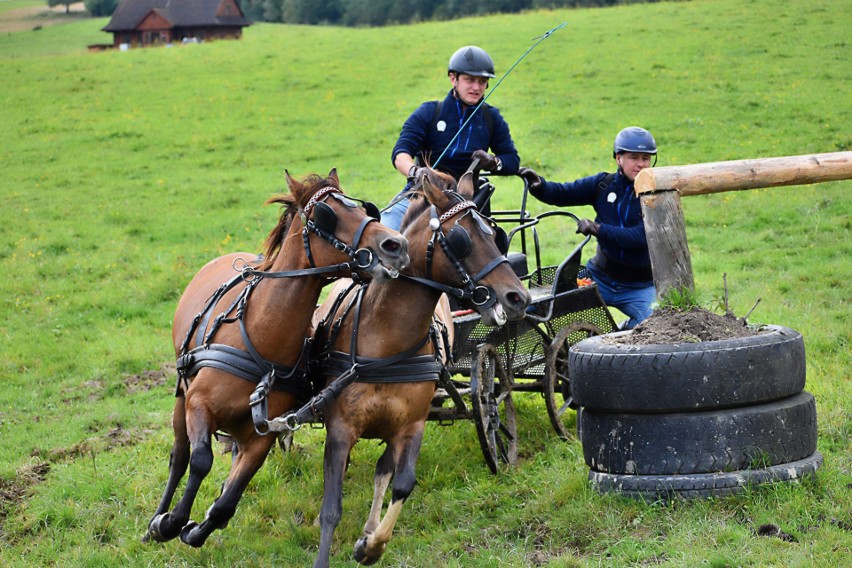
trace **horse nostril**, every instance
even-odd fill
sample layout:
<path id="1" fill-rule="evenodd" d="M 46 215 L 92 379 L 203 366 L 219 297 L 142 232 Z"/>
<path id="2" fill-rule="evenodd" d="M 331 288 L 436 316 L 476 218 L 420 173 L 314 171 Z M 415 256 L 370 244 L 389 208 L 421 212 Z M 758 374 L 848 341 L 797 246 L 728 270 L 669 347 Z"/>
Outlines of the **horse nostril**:
<path id="1" fill-rule="evenodd" d="M 382 250 L 389 254 L 398 254 L 399 249 L 401 244 L 391 239 L 387 239 L 381 243 Z"/>
<path id="2" fill-rule="evenodd" d="M 507 298 L 509 301 L 510 305 L 514 307 L 519 310 L 525 309 L 529 304 L 531 299 L 528 293 L 522 293 L 515 291 L 507 293 Z"/>
<path id="3" fill-rule="evenodd" d="M 384 240 L 380 245 L 381 250 L 392 257 L 401 257 L 407 253 L 407 241 L 404 239 L 390 237 Z"/>

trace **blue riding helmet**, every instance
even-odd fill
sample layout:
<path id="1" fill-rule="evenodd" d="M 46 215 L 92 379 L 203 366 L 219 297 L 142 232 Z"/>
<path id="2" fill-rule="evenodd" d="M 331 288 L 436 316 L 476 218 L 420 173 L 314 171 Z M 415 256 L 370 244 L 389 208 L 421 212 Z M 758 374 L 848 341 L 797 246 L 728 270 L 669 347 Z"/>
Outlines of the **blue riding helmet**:
<path id="1" fill-rule="evenodd" d="M 613 159 L 618 154 L 624 152 L 632 152 L 649 154 L 653 155 L 657 155 L 657 146 L 655 140 L 649 131 L 637 126 L 632 126 L 622 129 L 616 136 L 613 147 Z"/>

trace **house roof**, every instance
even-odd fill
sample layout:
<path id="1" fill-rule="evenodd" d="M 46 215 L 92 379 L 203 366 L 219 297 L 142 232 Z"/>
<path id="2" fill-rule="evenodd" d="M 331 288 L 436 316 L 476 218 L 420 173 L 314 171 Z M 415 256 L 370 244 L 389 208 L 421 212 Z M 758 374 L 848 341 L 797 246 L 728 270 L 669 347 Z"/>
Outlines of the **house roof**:
<path id="1" fill-rule="evenodd" d="M 173 27 L 210 26 L 249 26 L 252 22 L 245 17 L 236 2 L 231 3 L 240 13 L 236 16 L 217 16 L 217 12 L 221 4 L 228 0 L 122 0 L 115 10 L 109 23 L 101 30 L 109 32 L 115 32 L 131 30 L 135 29 L 147 15 L 154 11 L 171 23 Z"/>

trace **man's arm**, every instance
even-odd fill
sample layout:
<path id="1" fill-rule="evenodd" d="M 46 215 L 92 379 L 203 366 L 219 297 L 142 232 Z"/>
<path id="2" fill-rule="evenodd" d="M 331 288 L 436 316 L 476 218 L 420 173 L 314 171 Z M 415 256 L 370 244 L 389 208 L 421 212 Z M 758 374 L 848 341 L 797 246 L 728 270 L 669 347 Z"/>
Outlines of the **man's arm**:
<path id="1" fill-rule="evenodd" d="M 413 169 L 417 167 L 413 157 L 407 153 L 401 152 L 394 158 L 394 165 L 399 172 L 404 176 L 408 177 L 412 177 L 413 173 Z"/>

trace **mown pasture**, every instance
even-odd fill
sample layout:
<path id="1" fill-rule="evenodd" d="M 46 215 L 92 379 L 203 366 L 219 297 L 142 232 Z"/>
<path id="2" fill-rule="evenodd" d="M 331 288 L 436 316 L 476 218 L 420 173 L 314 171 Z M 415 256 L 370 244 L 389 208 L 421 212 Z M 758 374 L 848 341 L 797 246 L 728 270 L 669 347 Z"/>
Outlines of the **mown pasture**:
<path id="1" fill-rule="evenodd" d="M 545 30 L 568 23 L 529 55 L 488 99 L 507 117 L 524 163 L 553 179 L 571 179 L 611 168 L 611 139 L 622 126 L 636 123 L 652 130 L 661 148 L 659 165 L 843 151 L 852 147 L 852 48 L 847 37 L 852 15 L 842 0 L 702 1 L 630 5 L 607 9 L 548 11 L 370 30 L 255 24 L 240 41 L 123 52 L 88 53 L 87 44 L 109 42 L 102 18 L 0 35 L 0 155 L 4 167 L 0 187 L 0 386 L 0 564 L 11 566 L 236 566 L 309 565 L 320 535 L 313 523 L 321 498 L 322 431 L 299 432 L 293 453 L 273 452 L 249 489 L 232 523 L 200 549 L 139 543 L 167 473 L 173 384 L 170 321 L 178 296 L 197 269 L 212 257 L 234 250 L 256 251 L 279 213 L 262 202 L 282 190 L 285 167 L 296 177 L 336 167 L 347 192 L 384 204 L 400 187 L 401 177 L 390 166 L 390 151 L 403 121 L 420 101 L 444 96 L 446 59 L 459 44 L 475 43 L 491 51 L 502 74 Z M 709 305 L 722 298 L 722 274 L 727 273 L 731 307 L 741 315 L 762 299 L 750 320 L 792 326 L 806 337 L 809 391 L 816 395 L 823 467 L 813 480 L 754 489 L 739 497 L 661 506 L 599 495 L 588 489 L 580 444 L 560 442 L 548 426 L 542 402 L 532 396 L 520 401 L 521 463 L 497 478 L 483 465 L 472 424 L 429 425 L 415 489 L 383 562 L 388 566 L 801 566 L 839 566 L 852 554 L 852 418 L 850 414 L 850 181 L 684 198 L 687 233 L 699 293 Z M 369 508 L 376 443 L 362 442 L 353 453 L 333 562 L 351 566 L 350 552 Z M 199 518 L 217 493 L 230 459 L 219 455 L 193 515 Z M 553 263 L 575 238 L 571 227 L 545 235 L 544 249 Z M 497 206 L 517 206 L 520 186 L 514 180 L 498 180 Z M 756 536 L 757 527 L 768 522 L 782 527 L 796 542 Z"/>

